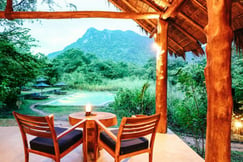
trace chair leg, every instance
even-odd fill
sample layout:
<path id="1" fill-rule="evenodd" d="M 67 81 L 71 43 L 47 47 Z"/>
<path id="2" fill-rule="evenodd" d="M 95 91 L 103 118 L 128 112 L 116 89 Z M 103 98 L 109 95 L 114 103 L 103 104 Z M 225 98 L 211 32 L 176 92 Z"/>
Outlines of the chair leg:
<path id="1" fill-rule="evenodd" d="M 153 156 L 153 154 L 151 153 L 149 153 L 149 162 L 152 162 Z"/>
<path id="2" fill-rule="evenodd" d="M 119 158 L 117 157 L 115 157 L 115 162 L 119 162 Z"/>
<path id="3" fill-rule="evenodd" d="M 29 153 L 26 149 L 25 152 L 25 162 L 29 162 Z"/>
<path id="4" fill-rule="evenodd" d="M 60 162 L 61 160 L 60 161 L 60 156 L 58 155 L 56 155 L 55 160 L 55 162 Z"/>
<path id="5" fill-rule="evenodd" d="M 94 157 L 95 161 L 97 161 L 99 154 L 99 148 L 97 143 L 94 148 Z"/>

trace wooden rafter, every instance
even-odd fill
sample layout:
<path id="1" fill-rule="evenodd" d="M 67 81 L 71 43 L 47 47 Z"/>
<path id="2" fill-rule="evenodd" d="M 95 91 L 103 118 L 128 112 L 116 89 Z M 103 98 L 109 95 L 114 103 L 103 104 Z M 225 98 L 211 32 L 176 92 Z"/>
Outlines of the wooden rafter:
<path id="1" fill-rule="evenodd" d="M 129 7 L 132 11 L 136 12 L 139 12 L 136 8 L 126 1 L 124 0 L 122 0 L 125 5 L 126 3 L 127 7 Z M 156 28 L 152 31 L 158 31 L 157 30 L 157 24 L 154 23 L 150 20 L 144 20 L 153 27 Z M 156 9 L 156 11 L 159 11 L 159 9 Z M 151 32 L 150 31 L 150 33 L 151 33 Z M 155 29 L 156 29 L 156 30 L 155 30 Z"/>
<path id="2" fill-rule="evenodd" d="M 174 39 L 168 36 L 168 40 L 169 40 L 177 46 L 183 51 L 184 51 L 183 47 L 174 40 L 172 40 Z"/>
<path id="3" fill-rule="evenodd" d="M 206 13 L 207 13 L 207 9 L 199 2 L 196 0 L 192 0 L 192 2 L 196 4 L 200 9 Z"/>
<path id="4" fill-rule="evenodd" d="M 150 30 L 152 29 L 150 29 L 138 20 L 134 19 L 133 20 L 141 26 L 148 32 L 150 33 L 151 31 Z M 125 10 L 118 4 L 113 0 L 109 0 L 113 5 L 120 9 L 120 10 L 125 12 Z"/>
<path id="5" fill-rule="evenodd" d="M 168 45 L 168 49 L 174 53 L 175 55 L 177 53 L 174 49 L 169 46 Z"/>
<path id="6" fill-rule="evenodd" d="M 180 31 L 192 41 L 196 43 L 197 43 L 197 40 L 187 32 L 179 26 L 177 24 L 173 23 L 171 23 L 172 25 Z M 147 4 L 157 12 L 161 12 L 162 8 L 159 6 L 158 6 L 155 4 L 150 0 L 141 0 Z M 157 30 L 153 30 L 153 31 L 150 36 L 150 38 L 154 36 L 153 35 L 157 32 Z M 195 1 L 197 0 L 193 0 Z"/>
<path id="7" fill-rule="evenodd" d="M 169 23 L 181 32 L 193 42 L 197 43 L 197 39 L 195 38 L 181 27 L 175 23 Z"/>
<path id="8" fill-rule="evenodd" d="M 140 0 L 142 1 L 148 5 L 149 7 L 153 8 L 156 12 L 160 12 L 164 10 L 153 1 L 149 0 Z"/>
<path id="9" fill-rule="evenodd" d="M 124 12 L 120 12 L 100 11 L 77 11 L 57 12 L 36 12 L 38 11 L 30 12 L 23 11 L 19 12 L 7 12 L 2 11 L 1 13 L 0 11 L 0 18 L 17 19 L 57 19 L 76 18 L 109 18 L 128 19 L 157 19 L 160 17 L 160 13 L 154 13 L 156 12 L 150 13 L 140 13 Z"/>
<path id="10" fill-rule="evenodd" d="M 188 17 L 184 14 L 180 12 L 179 11 L 178 16 L 179 16 L 186 20 L 187 21 L 199 30 L 203 33 L 204 33 L 204 29 L 199 25 Z"/>
<path id="11" fill-rule="evenodd" d="M 175 53 L 173 54 L 178 54 L 184 58 L 185 54 L 186 53 L 182 53 L 179 51 L 174 49 L 173 47 L 169 46 L 168 47 L 169 49 Z"/>
<path id="12" fill-rule="evenodd" d="M 198 43 L 196 39 L 183 29 L 181 27 L 174 23 L 171 23 L 172 25 L 180 31 L 186 36 L 193 42 Z M 162 8 L 159 6 L 155 6 L 157 5 L 151 2 L 153 1 L 149 0 L 141 0 L 146 3 L 157 12 L 161 12 Z M 153 31 L 150 36 L 150 37 L 154 37 L 153 36 L 157 31 L 158 30 L 153 30 Z M 193 0 L 195 1 L 197 0 Z"/>
<path id="13" fill-rule="evenodd" d="M 126 1 L 124 0 L 121 1 L 134 12 L 139 12 L 136 8 Z M 145 20 L 146 22 L 152 26 L 152 27 L 157 28 L 157 25 L 150 20 Z"/>
<path id="14" fill-rule="evenodd" d="M 172 5 L 168 2 L 169 1 L 164 0 L 160 0 L 160 2 L 163 6 L 167 6 L 168 7 Z"/>
<path id="15" fill-rule="evenodd" d="M 178 10 L 185 0 L 174 0 L 172 3 L 172 4 L 166 11 L 163 15 L 162 18 L 165 20 L 170 17 L 174 17 L 177 10 Z"/>

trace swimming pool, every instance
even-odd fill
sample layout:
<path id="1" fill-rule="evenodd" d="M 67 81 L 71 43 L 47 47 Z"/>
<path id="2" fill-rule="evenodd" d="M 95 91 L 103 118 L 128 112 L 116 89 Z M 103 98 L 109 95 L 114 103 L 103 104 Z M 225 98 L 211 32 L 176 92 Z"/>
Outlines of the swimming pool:
<path id="1" fill-rule="evenodd" d="M 42 105 L 55 106 L 83 106 L 87 104 L 90 104 L 94 106 L 103 106 L 106 104 L 114 101 L 114 96 L 116 95 L 110 92 L 99 92 L 81 91 L 83 92 L 78 92 L 64 97 L 44 104 Z"/>

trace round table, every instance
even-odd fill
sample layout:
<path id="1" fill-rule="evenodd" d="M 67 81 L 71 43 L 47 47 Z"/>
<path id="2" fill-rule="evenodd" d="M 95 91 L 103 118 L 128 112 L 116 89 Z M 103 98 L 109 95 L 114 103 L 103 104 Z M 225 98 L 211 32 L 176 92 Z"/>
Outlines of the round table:
<path id="1" fill-rule="evenodd" d="M 75 112 L 77 113 L 73 113 L 69 115 L 69 121 L 71 125 L 74 125 L 80 121 L 84 119 L 94 121 L 94 120 L 98 120 L 107 127 L 113 126 L 117 124 L 117 120 L 116 115 L 108 112 L 92 112 L 91 115 L 87 116 L 85 116 L 85 112 Z"/>
<path id="2" fill-rule="evenodd" d="M 80 126 L 80 127 L 84 128 L 84 141 L 83 146 L 88 149 L 86 150 L 89 152 L 87 152 L 89 157 L 84 157 L 84 159 L 90 158 L 94 160 L 97 158 L 96 150 L 97 146 L 98 135 L 98 131 L 97 127 L 95 123 L 95 120 L 98 120 L 107 127 L 113 126 L 117 124 L 117 119 L 116 115 L 111 113 L 105 112 L 92 112 L 91 115 L 87 116 L 86 117 L 85 112 L 77 112 L 69 115 L 69 121 L 71 125 L 74 125 L 80 121 L 84 119 L 86 119 L 86 120 L 85 124 Z"/>

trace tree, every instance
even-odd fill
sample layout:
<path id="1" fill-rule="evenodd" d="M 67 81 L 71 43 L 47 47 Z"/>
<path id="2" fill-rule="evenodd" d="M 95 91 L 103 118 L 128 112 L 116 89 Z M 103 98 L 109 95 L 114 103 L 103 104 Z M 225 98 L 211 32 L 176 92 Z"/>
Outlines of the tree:
<path id="1" fill-rule="evenodd" d="M 20 87 L 35 78 L 39 73 L 39 69 L 44 63 L 39 61 L 38 55 L 33 56 L 30 52 L 31 47 L 35 44 L 32 43 L 35 41 L 28 33 L 28 29 L 19 28 L 15 28 L 15 30 L 5 29 L 0 35 L 0 56 L 1 60 L 0 61 L 0 87 L 2 87 L 0 91 L 1 96 L 0 101 L 6 104 L 7 107 L 11 108 L 15 107 L 15 104 L 17 100 L 17 97 L 20 93 Z"/>
<path id="2" fill-rule="evenodd" d="M 147 63 L 144 65 L 145 73 L 145 78 L 149 79 L 156 80 L 156 59 L 155 57 L 150 59 L 149 59 Z"/>
<path id="3" fill-rule="evenodd" d="M 182 70 L 178 72 L 178 76 L 177 80 L 180 85 L 180 89 L 181 89 L 185 96 L 181 103 L 176 106 L 178 106 L 176 110 L 175 109 L 176 120 L 177 124 L 182 128 L 188 133 L 192 134 L 195 140 L 196 144 L 196 148 L 198 153 L 203 156 L 204 154 L 204 139 L 206 128 L 206 121 L 207 103 L 205 81 L 204 74 L 205 60 L 201 60 L 203 61 L 199 61 L 195 64 L 189 64 L 181 69 Z"/>
<path id="4" fill-rule="evenodd" d="M 239 101 L 243 101 L 243 65 L 242 54 L 242 50 L 240 54 L 241 55 L 236 54 L 236 50 L 234 49 L 233 48 L 232 62 L 231 66 L 232 80 L 232 92 L 234 105 L 233 110 L 235 114 L 242 114 L 243 112 L 243 110 L 238 109 L 243 105 L 239 103 L 241 102 Z"/>

